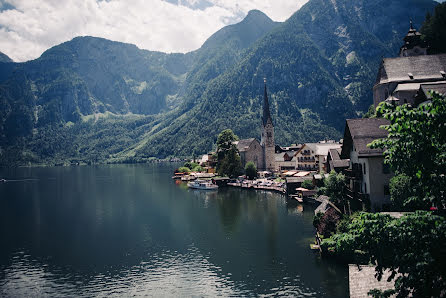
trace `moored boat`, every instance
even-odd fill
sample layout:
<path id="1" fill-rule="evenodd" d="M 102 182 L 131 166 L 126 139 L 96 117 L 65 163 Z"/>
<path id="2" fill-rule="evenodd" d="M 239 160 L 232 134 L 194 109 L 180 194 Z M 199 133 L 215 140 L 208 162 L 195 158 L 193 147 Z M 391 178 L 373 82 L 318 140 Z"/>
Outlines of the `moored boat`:
<path id="1" fill-rule="evenodd" d="M 214 190 L 218 189 L 218 186 L 214 184 L 210 181 L 202 180 L 196 180 L 192 182 L 190 182 L 187 184 L 189 188 L 205 190 Z"/>

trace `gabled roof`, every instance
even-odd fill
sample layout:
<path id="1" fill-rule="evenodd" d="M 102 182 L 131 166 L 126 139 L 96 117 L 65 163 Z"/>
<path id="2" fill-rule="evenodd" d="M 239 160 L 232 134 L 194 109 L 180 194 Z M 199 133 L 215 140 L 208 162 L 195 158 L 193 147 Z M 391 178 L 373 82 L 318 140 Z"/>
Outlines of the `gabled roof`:
<path id="1" fill-rule="evenodd" d="M 335 168 L 348 168 L 349 166 L 349 159 L 341 159 L 340 153 L 342 148 L 337 148 L 339 149 L 330 149 L 329 151 L 329 155 L 331 159 L 329 162 L 330 162 L 330 167 L 334 169 Z"/>
<path id="2" fill-rule="evenodd" d="M 380 156 L 384 153 L 382 149 L 372 149 L 366 146 L 374 140 L 387 137 L 388 133 L 385 129 L 380 128 L 381 125 L 389 125 L 389 120 L 378 118 L 363 118 L 361 119 L 347 119 L 344 134 L 344 140 L 342 148 L 341 157 L 342 159 L 346 159 L 350 158 L 350 152 L 353 145 L 359 157 L 365 157 Z"/>
<path id="3" fill-rule="evenodd" d="M 414 83 L 418 80 L 424 81 L 429 80 L 446 80 L 441 73 L 441 71 L 446 71 L 446 54 L 440 54 L 438 55 L 425 55 L 405 57 L 389 58 L 384 58 L 381 64 L 375 84 L 382 84 L 390 82 L 412 82 Z M 412 80 L 409 74 L 414 75 Z"/>
<path id="4" fill-rule="evenodd" d="M 244 139 L 234 142 L 234 143 L 239 151 L 239 152 L 243 152 L 248 150 L 252 142 L 256 141 L 256 139 L 254 138 L 250 138 L 248 139 Z"/>
<path id="5" fill-rule="evenodd" d="M 431 97 L 429 93 L 429 91 L 434 91 L 438 93 L 443 95 L 446 94 L 446 81 L 443 83 L 423 84 L 420 86 L 420 90 L 423 92 L 427 99 L 430 99 Z"/>

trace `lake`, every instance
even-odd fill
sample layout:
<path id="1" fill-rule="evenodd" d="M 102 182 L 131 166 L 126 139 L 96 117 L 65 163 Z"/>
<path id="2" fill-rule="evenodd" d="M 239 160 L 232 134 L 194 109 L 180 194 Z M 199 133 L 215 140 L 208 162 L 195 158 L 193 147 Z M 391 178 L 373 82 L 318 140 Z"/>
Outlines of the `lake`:
<path id="1" fill-rule="evenodd" d="M 186 186 L 171 179 L 172 173 L 177 164 L 156 164 L 0 169 L 0 177 L 9 180 L 0 184 L 0 297 L 57 296 L 271 296 L 348 297 L 348 267 L 323 259 L 308 247 L 315 237 L 312 222 L 314 208 L 307 205 L 288 204 L 283 195 L 262 191 L 221 188 L 217 191 L 190 190 Z"/>

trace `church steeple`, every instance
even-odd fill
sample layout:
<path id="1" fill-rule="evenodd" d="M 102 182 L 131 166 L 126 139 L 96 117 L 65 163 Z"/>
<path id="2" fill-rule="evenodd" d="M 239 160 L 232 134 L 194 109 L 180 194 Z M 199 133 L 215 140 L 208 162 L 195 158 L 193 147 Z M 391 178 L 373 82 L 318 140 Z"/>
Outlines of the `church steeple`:
<path id="1" fill-rule="evenodd" d="M 263 112 L 262 123 L 261 144 L 263 151 L 263 168 L 271 172 L 275 170 L 275 149 L 274 132 L 274 128 L 270 112 L 268 97 L 266 83 L 266 79 L 264 79 L 264 95 Z"/>
<path id="2" fill-rule="evenodd" d="M 404 38 L 404 43 L 402 47 L 400 49 L 400 57 L 416 56 L 421 55 L 426 55 L 427 53 L 427 47 L 425 43 L 421 38 L 421 34 L 414 28 L 412 20 L 410 20 L 410 26 L 409 30 L 407 34 Z"/>
<path id="3" fill-rule="evenodd" d="M 266 82 L 266 78 L 264 78 L 264 94 L 263 113 L 263 118 L 262 116 L 263 126 L 265 126 L 268 122 L 268 120 L 272 123 L 270 111 L 268 98 Z"/>

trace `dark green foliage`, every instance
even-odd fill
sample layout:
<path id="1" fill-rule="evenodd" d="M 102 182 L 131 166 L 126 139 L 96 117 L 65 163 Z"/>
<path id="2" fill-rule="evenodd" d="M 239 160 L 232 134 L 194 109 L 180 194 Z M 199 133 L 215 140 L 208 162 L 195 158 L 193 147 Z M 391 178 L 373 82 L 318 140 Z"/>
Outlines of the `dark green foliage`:
<path id="1" fill-rule="evenodd" d="M 410 178 L 410 188 L 416 196 L 407 198 L 403 205 L 426 209 L 433 205 L 439 208 L 444 208 L 446 201 L 444 194 L 446 187 L 446 179 L 444 172 L 446 165 L 446 100 L 438 94 L 432 94 L 431 102 L 422 104 L 415 108 L 411 108 L 407 105 L 395 106 L 384 102 L 380 104 L 377 110 L 378 116 L 384 117 L 390 121 L 390 125 L 384 127 L 389 131 L 388 138 L 373 141 L 371 147 L 386 148 L 385 155 L 385 161 L 390 164 L 396 175 L 404 174 Z"/>
<path id="2" fill-rule="evenodd" d="M 411 186 L 415 183 L 412 180 L 412 178 L 404 174 L 400 174 L 391 178 L 389 186 L 392 204 L 393 209 L 401 211 L 414 210 L 419 209 L 423 207 L 423 205 L 416 204 L 418 200 L 417 201 L 417 197 L 416 190 Z"/>
<path id="3" fill-rule="evenodd" d="M 429 47 L 429 53 L 432 54 L 442 53 L 446 53 L 446 3 L 439 3 L 435 8 L 434 14 L 431 16 L 430 12 L 426 15 L 426 19 L 420 30 L 423 35 L 424 40 L 426 41 Z"/>
<path id="4" fill-rule="evenodd" d="M 255 179 L 257 176 L 257 169 L 255 163 L 251 161 L 250 161 L 246 163 L 245 170 L 245 175 L 246 175 L 248 179 Z"/>
<path id="5" fill-rule="evenodd" d="M 183 166 L 189 168 L 189 169 L 193 169 L 198 166 L 198 164 L 194 162 L 188 161 L 189 162 L 185 162 Z"/>
<path id="6" fill-rule="evenodd" d="M 375 118 L 376 116 L 376 111 L 374 105 L 375 104 L 371 104 L 369 107 L 368 111 L 363 116 L 363 118 Z"/>
<path id="7" fill-rule="evenodd" d="M 312 180 L 304 180 L 301 185 L 302 187 L 310 190 L 314 189 L 314 184 L 313 186 Z"/>
<path id="8" fill-rule="evenodd" d="M 342 209 L 347 210 L 347 197 L 346 180 L 345 176 L 341 173 L 337 173 L 333 170 L 329 175 L 328 178 L 324 178 L 324 186 L 319 189 L 319 193 L 323 194 L 329 197 L 331 201 Z"/>
<path id="9" fill-rule="evenodd" d="M 222 176 L 237 177 L 243 173 L 243 169 L 241 163 L 240 156 L 234 141 L 238 140 L 238 137 L 233 133 L 231 129 L 224 129 L 219 135 L 217 139 L 217 172 Z"/>
<path id="10" fill-rule="evenodd" d="M 395 281 L 395 290 L 398 297 L 407 297 L 410 292 L 413 297 L 440 297 L 446 290 L 446 258 L 446 218 L 423 211 L 418 211 L 396 219 L 387 215 L 366 213 L 361 213 L 353 218 L 346 233 L 337 234 L 330 238 L 323 241 L 323 249 L 344 257 L 351 260 L 352 256 L 356 256 L 356 262 L 376 264 L 376 276 L 380 280 L 384 270 L 389 270 L 392 274 L 390 279 Z"/>

